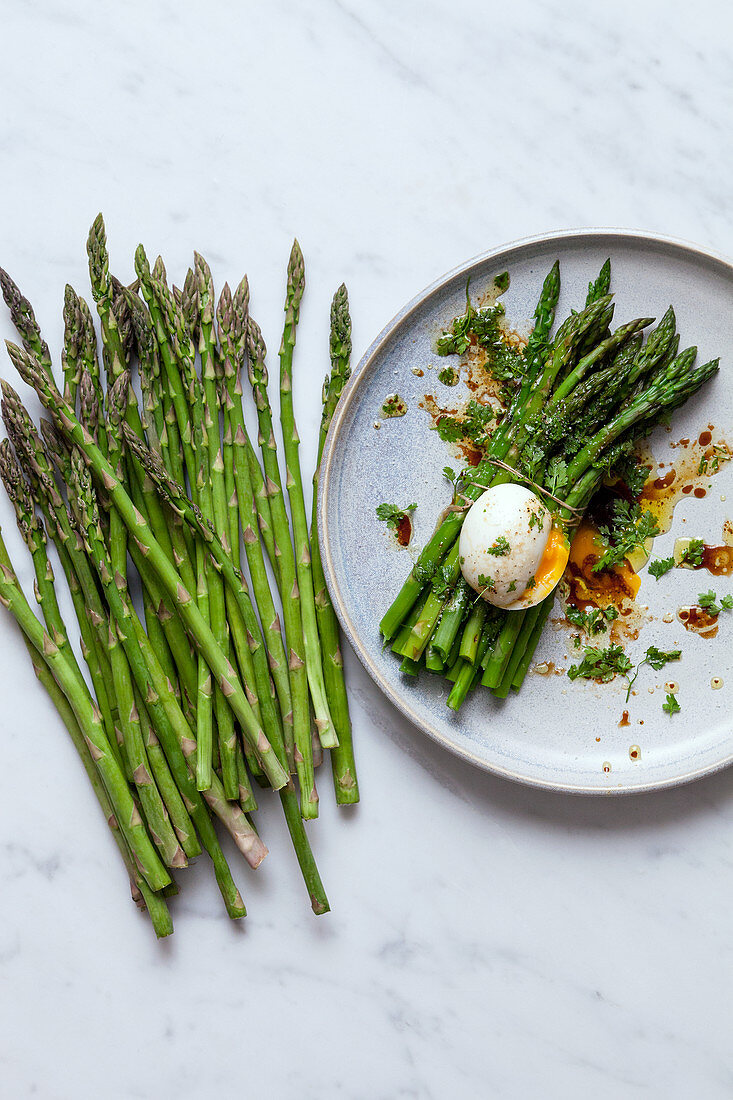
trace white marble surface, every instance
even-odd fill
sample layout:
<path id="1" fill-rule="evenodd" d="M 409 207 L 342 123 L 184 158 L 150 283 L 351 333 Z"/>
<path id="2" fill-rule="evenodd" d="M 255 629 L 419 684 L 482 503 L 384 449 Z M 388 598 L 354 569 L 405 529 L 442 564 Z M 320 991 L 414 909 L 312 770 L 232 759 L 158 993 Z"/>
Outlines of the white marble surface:
<path id="1" fill-rule="evenodd" d="M 275 807 L 262 814 L 272 856 L 256 875 L 234 864 L 251 913 L 242 927 L 229 923 L 202 860 L 172 905 L 177 934 L 160 945 L 131 904 L 114 849 L 63 730 L 36 685 L 11 623 L 1 625 L 3 781 L 0 818 L 0 1095 L 61 1100 L 248 1095 L 355 1100 L 406 1098 L 724 1098 L 733 1092 L 730 1032 L 733 779 L 727 772 L 685 789 L 625 800 L 585 800 L 526 790 L 473 771 L 425 741 L 378 694 L 351 654 L 347 654 L 363 800 L 356 812 L 337 813 L 324 783 L 322 818 L 310 831 L 334 912 L 312 917 Z M 208 255 L 219 283 L 250 273 L 254 310 L 274 351 L 279 340 L 283 268 L 294 232 L 307 254 L 309 284 L 300 333 L 297 401 L 306 466 L 312 455 L 331 292 L 345 278 L 352 298 L 355 353 L 360 353 L 401 304 L 443 271 L 485 248 L 522 235 L 578 225 L 621 225 L 661 231 L 733 254 L 731 16 L 723 0 L 702 0 L 679 16 L 661 0 L 600 6 L 570 0 L 499 3 L 361 0 L 313 4 L 80 3 L 43 0 L 25 6 L 4 1 L 1 260 L 32 298 L 52 347 L 58 350 L 63 283 L 86 287 L 84 239 L 93 215 L 104 210 L 116 270 L 132 276 L 131 250 L 141 239 L 180 273 L 195 246 Z M 0 514 L 13 554 L 23 560 L 5 499 Z"/>

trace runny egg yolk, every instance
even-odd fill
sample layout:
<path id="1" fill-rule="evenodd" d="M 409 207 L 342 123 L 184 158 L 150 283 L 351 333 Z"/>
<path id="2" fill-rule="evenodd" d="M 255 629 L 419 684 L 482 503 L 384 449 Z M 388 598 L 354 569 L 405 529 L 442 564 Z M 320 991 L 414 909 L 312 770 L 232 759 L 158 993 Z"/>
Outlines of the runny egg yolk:
<path id="1" fill-rule="evenodd" d="M 509 605 L 509 609 L 519 609 L 536 605 L 549 595 L 555 588 L 562 577 L 568 561 L 569 551 L 569 545 L 562 528 L 553 524 L 551 529 L 538 567 L 534 578 L 535 584 L 526 590 L 513 604 Z"/>
<path id="2" fill-rule="evenodd" d="M 559 527 L 553 525 L 535 578 L 536 587 L 545 589 L 549 584 L 553 589 L 560 579 L 568 561 L 569 549 L 565 536 Z"/>

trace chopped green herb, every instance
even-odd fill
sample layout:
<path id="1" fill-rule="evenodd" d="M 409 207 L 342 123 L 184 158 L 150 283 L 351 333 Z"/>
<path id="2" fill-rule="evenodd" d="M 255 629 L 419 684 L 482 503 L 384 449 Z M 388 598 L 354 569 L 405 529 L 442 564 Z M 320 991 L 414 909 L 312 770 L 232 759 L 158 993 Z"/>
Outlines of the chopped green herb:
<path id="1" fill-rule="evenodd" d="M 478 578 L 478 583 L 481 590 L 491 591 L 495 591 L 496 587 L 495 582 L 492 577 L 482 574 L 480 574 Z"/>
<path id="2" fill-rule="evenodd" d="M 447 366 L 440 371 L 438 375 L 438 380 L 443 384 L 447 386 L 455 386 L 459 380 L 459 376 L 457 371 L 453 367 Z"/>
<path id="3" fill-rule="evenodd" d="M 434 426 L 440 437 L 446 442 L 455 442 L 461 439 L 467 439 L 478 447 L 485 447 L 490 437 L 490 426 L 495 419 L 495 412 L 490 404 L 484 405 L 473 399 L 468 402 L 464 413 L 457 416 L 445 414 L 440 416 Z"/>
<path id="4" fill-rule="evenodd" d="M 443 332 L 437 342 L 436 349 L 439 356 L 446 356 L 452 354 L 463 354 L 470 345 L 470 337 L 469 333 L 471 322 L 475 312 L 471 306 L 469 290 L 470 278 L 466 285 L 466 309 L 464 314 L 454 319 L 447 330 Z"/>
<path id="5" fill-rule="evenodd" d="M 665 703 L 662 704 L 662 709 L 670 715 L 680 712 L 681 708 L 674 694 L 670 693 L 667 693 Z"/>
<path id="6" fill-rule="evenodd" d="M 382 406 L 382 415 L 387 418 L 399 417 L 404 416 L 407 410 L 406 402 L 401 398 L 399 394 L 395 393 L 386 398 Z"/>
<path id="7" fill-rule="evenodd" d="M 612 604 L 605 608 L 594 608 L 584 611 L 569 604 L 565 612 L 567 621 L 583 630 L 590 636 L 600 633 L 606 629 L 606 623 L 615 620 L 618 616 L 618 611 Z"/>
<path id="8" fill-rule="evenodd" d="M 611 504 L 612 526 L 599 528 L 607 547 L 606 551 L 593 566 L 593 572 L 621 563 L 638 546 L 643 546 L 647 539 L 652 538 L 659 533 L 659 528 L 651 512 L 643 511 L 638 503 L 631 504 L 617 497 Z"/>
<path id="9" fill-rule="evenodd" d="M 487 548 L 487 553 L 494 556 L 507 556 L 510 552 L 510 545 L 506 537 L 502 535 L 497 537 L 497 538 L 491 546 Z"/>
<path id="10" fill-rule="evenodd" d="M 387 503 L 383 503 L 376 507 L 376 513 L 379 520 L 386 523 L 390 529 L 396 529 L 398 525 L 408 512 L 412 512 L 416 509 L 417 505 L 415 502 L 409 505 L 403 510 L 392 504 Z"/>
<path id="11" fill-rule="evenodd" d="M 637 500 L 640 496 L 650 472 L 650 467 L 640 462 L 635 455 L 632 453 L 623 455 L 614 467 L 613 472 L 624 484 L 633 500 Z"/>
<path id="12" fill-rule="evenodd" d="M 672 556 L 667 558 L 655 560 L 649 563 L 648 573 L 658 580 L 675 566 L 675 558 Z"/>
<path id="13" fill-rule="evenodd" d="M 546 510 L 540 506 L 539 510 L 530 514 L 529 523 L 529 531 L 536 527 L 541 530 L 543 526 L 546 514 Z"/>
<path id="14" fill-rule="evenodd" d="M 691 539 L 689 544 L 684 550 L 680 558 L 680 564 L 685 564 L 694 567 L 702 567 L 703 561 L 704 543 L 702 539 Z"/>
<path id="15" fill-rule="evenodd" d="M 644 657 L 637 665 L 633 676 L 628 682 L 628 688 L 626 697 L 626 701 L 628 702 L 632 688 L 641 668 L 644 664 L 648 664 L 655 670 L 659 670 L 665 666 L 668 662 L 679 660 L 681 656 L 681 650 L 663 651 L 654 646 L 650 646 L 647 650 Z"/>
<path id="16" fill-rule="evenodd" d="M 490 404 L 483 405 L 472 398 L 466 409 L 466 418 L 463 425 L 464 435 L 474 443 L 480 446 L 488 443 L 489 435 L 488 427 L 495 419 L 494 410 Z"/>
<path id="17" fill-rule="evenodd" d="M 508 592 L 514 592 L 516 589 L 517 584 L 516 580 L 512 580 L 511 584 L 508 587 Z"/>
<path id="18" fill-rule="evenodd" d="M 462 438 L 464 434 L 464 430 L 463 423 L 454 417 L 446 415 L 442 415 L 438 419 L 434 426 L 443 442 L 455 442 Z"/>
<path id="19" fill-rule="evenodd" d="M 708 611 L 711 616 L 718 616 L 722 610 L 733 610 L 733 596 L 729 595 L 723 596 L 719 606 L 717 602 L 718 597 L 714 591 L 710 590 L 706 593 L 702 593 L 698 594 L 698 603 L 700 607 Z"/>
<path id="20" fill-rule="evenodd" d="M 654 646 L 650 646 L 647 650 L 644 660 L 639 664 L 648 663 L 653 669 L 658 670 L 665 666 L 668 662 L 680 659 L 681 655 L 681 650 L 663 651 Z"/>
<path id="21" fill-rule="evenodd" d="M 648 648 L 644 657 L 637 665 L 632 678 L 628 675 L 634 667 L 632 662 L 619 645 L 613 644 L 607 648 L 587 647 L 582 662 L 577 665 L 571 665 L 567 674 L 571 680 L 578 678 L 593 679 L 608 683 L 618 675 L 622 675 L 627 679 L 628 687 L 626 701 L 628 701 L 632 687 L 643 664 L 648 664 L 655 669 L 660 669 L 669 661 L 679 660 L 682 651 L 662 651 L 654 646 Z"/>
<path id="22" fill-rule="evenodd" d="M 546 483 L 549 491 L 555 495 L 559 495 L 562 489 L 566 487 L 568 479 L 567 470 L 567 464 L 566 460 L 558 456 L 554 456 L 551 460 L 548 467 L 548 474 Z"/>
<path id="23" fill-rule="evenodd" d="M 701 458 L 697 471 L 698 475 L 704 475 L 708 473 L 717 473 L 721 463 L 729 461 L 732 456 L 726 447 L 719 444 L 714 444 L 711 453 L 705 453 Z"/>
<path id="24" fill-rule="evenodd" d="M 503 293 L 507 290 L 510 284 L 510 277 L 508 271 L 505 271 L 494 277 L 494 286 Z"/>
<path id="25" fill-rule="evenodd" d="M 535 576 L 531 576 L 527 582 L 526 590 L 532 590 L 536 585 Z"/>
<path id="26" fill-rule="evenodd" d="M 614 679 L 616 675 L 626 675 L 633 668 L 633 664 L 619 645 L 613 644 L 605 649 L 600 649 L 596 647 L 587 647 L 582 660 L 578 665 L 570 665 L 567 674 L 571 680 L 578 678 L 598 680 L 602 682 L 609 682 Z"/>
<path id="27" fill-rule="evenodd" d="M 437 567 L 432 579 L 432 590 L 436 597 L 442 598 L 448 595 L 453 583 L 450 566 L 443 565 Z"/>

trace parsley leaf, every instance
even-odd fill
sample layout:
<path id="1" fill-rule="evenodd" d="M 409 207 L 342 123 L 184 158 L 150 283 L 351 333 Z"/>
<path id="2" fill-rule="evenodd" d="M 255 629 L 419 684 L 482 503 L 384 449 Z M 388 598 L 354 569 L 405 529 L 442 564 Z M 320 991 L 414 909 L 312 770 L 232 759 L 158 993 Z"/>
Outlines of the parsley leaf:
<path id="1" fill-rule="evenodd" d="M 590 636 L 600 633 L 606 629 L 606 623 L 612 621 L 618 617 L 618 611 L 612 604 L 605 608 L 592 608 L 585 611 L 570 605 L 566 608 L 565 616 L 571 624 L 583 630 Z"/>
<path id="2" fill-rule="evenodd" d="M 663 651 L 654 646 L 650 646 L 647 650 L 644 657 L 637 665 L 633 676 L 628 682 L 628 688 L 626 698 L 628 703 L 632 688 L 641 668 L 645 664 L 649 664 L 654 670 L 658 670 L 662 668 L 670 661 L 675 661 L 680 659 L 681 655 L 681 650 Z"/>
<path id="3" fill-rule="evenodd" d="M 478 578 L 478 583 L 481 590 L 494 591 L 496 587 L 495 582 L 492 577 L 482 574 L 480 574 Z"/>
<path id="4" fill-rule="evenodd" d="M 613 472 L 626 486 L 633 500 L 637 500 L 640 496 L 650 472 L 650 467 L 638 461 L 635 454 L 624 454 L 614 467 Z"/>
<path id="5" fill-rule="evenodd" d="M 462 438 L 464 433 L 462 422 L 454 417 L 446 415 L 441 415 L 435 423 L 434 428 L 444 442 L 455 442 Z"/>
<path id="6" fill-rule="evenodd" d="M 385 522 L 390 529 L 396 529 L 398 525 L 408 512 L 412 512 L 416 509 L 417 505 L 415 502 L 407 506 L 404 510 L 399 508 L 395 505 L 387 503 L 383 503 L 377 506 L 376 511 L 377 516 L 380 521 Z"/>
<path id="7" fill-rule="evenodd" d="M 681 708 L 674 694 L 667 692 L 666 701 L 662 706 L 662 709 L 670 715 L 680 712 Z"/>
<path id="8" fill-rule="evenodd" d="M 654 646 L 650 646 L 647 650 L 643 663 L 648 663 L 654 670 L 659 670 L 670 661 L 674 661 L 680 659 L 681 655 L 681 650 L 663 651 Z"/>
<path id="9" fill-rule="evenodd" d="M 558 456 L 554 456 L 550 461 L 546 481 L 547 490 L 555 495 L 560 495 L 562 489 L 566 487 L 568 481 L 567 464 L 566 460 Z"/>
<path id="10" fill-rule="evenodd" d="M 614 644 L 604 649 L 593 647 L 586 647 L 582 661 L 577 665 L 571 665 L 566 675 L 572 680 L 578 678 L 591 679 L 606 683 L 614 679 L 617 674 L 625 677 L 628 685 L 626 701 L 628 701 L 632 687 L 642 666 L 647 663 L 656 670 L 661 669 L 668 661 L 679 660 L 682 651 L 662 651 L 654 646 L 648 648 L 644 657 L 636 667 L 633 677 L 629 678 L 629 674 L 634 667 L 632 662 L 619 645 Z"/>
<path id="11" fill-rule="evenodd" d="M 617 497 L 612 503 L 612 526 L 599 528 L 608 548 L 592 567 L 594 572 L 620 564 L 638 546 L 643 545 L 646 540 L 659 534 L 659 528 L 654 517 L 650 512 L 642 510 L 639 504 L 631 504 Z"/>
<path id="12" fill-rule="evenodd" d="M 510 277 L 508 271 L 505 271 L 494 277 L 494 286 L 503 293 L 508 289 L 510 282 Z"/>
<path id="13" fill-rule="evenodd" d="M 672 556 L 667 558 L 655 560 L 649 563 L 648 573 L 658 580 L 675 566 L 675 558 Z"/>
<path id="14" fill-rule="evenodd" d="M 702 539 L 692 539 L 689 544 L 682 553 L 680 560 L 680 565 L 685 564 L 694 567 L 700 567 L 703 563 L 703 559 L 704 543 Z"/>
<path id="15" fill-rule="evenodd" d="M 710 590 L 706 593 L 698 593 L 698 603 L 700 607 L 708 611 L 711 615 L 716 616 L 720 613 L 721 608 L 717 604 L 717 594 L 712 590 Z"/>
<path id="16" fill-rule="evenodd" d="M 596 647 L 587 647 L 582 660 L 578 665 L 572 665 L 568 668 L 567 675 L 572 680 L 578 678 L 598 680 L 605 683 L 614 679 L 617 674 L 626 675 L 632 668 L 633 664 L 619 645 L 614 644 L 603 650 Z"/>
<path id="17" fill-rule="evenodd" d="M 497 537 L 497 538 L 491 546 L 487 548 L 487 553 L 494 556 L 505 556 L 509 554 L 511 549 L 508 540 L 505 536 L 502 535 Z"/>
<path id="18" fill-rule="evenodd" d="M 700 607 L 708 611 L 711 616 L 716 616 L 720 614 L 721 610 L 733 610 L 733 595 L 726 595 L 721 598 L 719 606 L 717 602 L 718 597 L 714 591 L 710 590 L 706 593 L 702 593 L 698 594 L 698 603 Z"/>

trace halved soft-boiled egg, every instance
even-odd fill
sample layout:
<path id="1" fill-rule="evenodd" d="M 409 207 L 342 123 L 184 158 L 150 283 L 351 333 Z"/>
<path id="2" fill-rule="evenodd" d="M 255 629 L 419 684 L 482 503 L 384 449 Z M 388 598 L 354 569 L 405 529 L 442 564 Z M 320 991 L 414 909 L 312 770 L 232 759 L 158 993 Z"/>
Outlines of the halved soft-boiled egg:
<path id="1" fill-rule="evenodd" d="M 459 552 L 461 571 L 467 583 L 492 605 L 512 610 L 531 607 L 541 602 L 556 587 L 568 562 L 569 544 L 562 528 L 554 522 L 550 509 L 529 489 L 518 484 L 504 483 L 487 489 L 473 504 L 467 513 L 461 530 Z"/>

